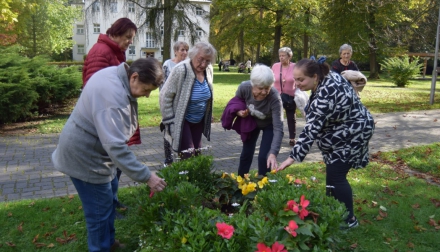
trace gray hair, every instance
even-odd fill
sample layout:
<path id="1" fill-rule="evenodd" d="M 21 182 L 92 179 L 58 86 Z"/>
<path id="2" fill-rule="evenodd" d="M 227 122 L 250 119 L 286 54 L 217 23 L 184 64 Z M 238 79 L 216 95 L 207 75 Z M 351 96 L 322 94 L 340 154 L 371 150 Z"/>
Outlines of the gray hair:
<path id="1" fill-rule="evenodd" d="M 210 56 L 211 58 L 211 63 L 214 62 L 215 62 L 216 56 L 217 51 L 216 50 L 210 43 L 206 42 L 197 42 L 188 52 L 188 56 L 192 62 L 193 58 L 200 53 L 202 53 L 206 56 Z"/>
<path id="2" fill-rule="evenodd" d="M 262 64 L 258 64 L 253 67 L 250 77 L 250 80 L 253 87 L 257 87 L 264 88 L 271 87 L 275 81 L 275 79 L 272 69 L 267 66 Z"/>
<path id="3" fill-rule="evenodd" d="M 175 53 L 179 50 L 180 46 L 185 46 L 183 47 L 187 49 L 188 50 L 189 50 L 189 46 L 186 42 L 182 41 L 176 41 L 173 46 L 173 49 Z"/>
<path id="4" fill-rule="evenodd" d="M 286 53 L 289 57 L 292 57 L 293 54 L 291 49 L 288 47 L 283 47 L 279 49 L 278 53 L 282 52 Z"/>
<path id="5" fill-rule="evenodd" d="M 349 50 L 352 54 L 352 50 L 353 51 L 351 46 L 348 44 L 344 44 L 340 47 L 339 52 L 339 54 L 341 54 L 343 50 Z"/>

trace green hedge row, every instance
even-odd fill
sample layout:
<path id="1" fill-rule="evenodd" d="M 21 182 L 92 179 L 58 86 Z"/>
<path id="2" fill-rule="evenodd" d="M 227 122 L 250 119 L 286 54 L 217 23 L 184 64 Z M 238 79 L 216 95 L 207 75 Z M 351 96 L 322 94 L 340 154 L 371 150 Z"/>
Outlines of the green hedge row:
<path id="1" fill-rule="evenodd" d="M 48 65 L 49 59 L 44 57 L 39 56 L 32 59 L 20 56 L 18 47 L 2 47 L 0 50 L 1 57 L 0 58 L 0 124 L 25 120 L 42 112 L 46 108 L 53 104 L 61 103 L 69 98 L 78 97 L 82 84 L 81 72 L 79 70 L 79 66 L 73 66 L 61 68 L 55 65 Z"/>

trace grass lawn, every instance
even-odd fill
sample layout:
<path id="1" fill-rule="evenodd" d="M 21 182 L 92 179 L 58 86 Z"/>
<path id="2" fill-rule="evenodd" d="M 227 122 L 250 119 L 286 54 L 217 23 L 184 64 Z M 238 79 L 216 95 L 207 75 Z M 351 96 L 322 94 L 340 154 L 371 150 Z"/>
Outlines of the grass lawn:
<path id="1" fill-rule="evenodd" d="M 438 251 L 440 244 L 439 234 L 440 230 L 440 186 L 433 184 L 427 183 L 425 179 L 402 172 L 401 167 L 406 165 L 422 172 L 431 174 L 438 179 L 440 143 L 427 146 L 422 146 L 394 152 L 383 153 L 379 156 L 373 156 L 372 161 L 367 168 L 358 170 L 351 170 L 348 177 L 353 189 L 355 214 L 360 221 L 360 226 L 348 231 L 335 230 L 335 234 L 339 237 L 338 243 L 341 251 Z M 0 251 L 40 251 L 87 251 L 86 228 L 80 201 L 77 195 L 70 196 L 47 199 L 14 201 L 0 203 Z M 138 236 L 143 232 L 138 225 L 137 198 L 149 196 L 140 194 L 138 187 L 121 188 L 118 196 L 131 208 L 124 212 L 126 219 L 116 221 L 116 237 L 128 246 L 122 251 L 134 251 L 138 245 Z M 282 172 L 293 174 L 298 178 L 308 180 L 312 175 L 325 191 L 325 165 L 321 162 L 299 164 Z M 411 152 L 424 154 L 415 156 L 406 155 Z"/>
<path id="2" fill-rule="evenodd" d="M 412 80 L 410 86 L 406 88 L 397 88 L 391 81 L 383 75 L 381 80 L 369 80 L 365 88 L 361 93 L 362 101 L 372 113 L 377 113 L 398 112 L 420 110 L 440 109 L 440 84 L 437 84 L 434 106 L 429 104 L 431 87 L 431 79 L 417 80 Z M 235 94 L 237 87 L 241 82 L 249 79 L 250 74 L 237 73 L 236 69 L 231 66 L 231 72 L 218 72 L 217 68 L 214 69 L 214 101 L 213 116 L 215 122 L 219 122 L 222 113 L 227 103 Z M 24 124 L 28 132 L 37 133 L 60 133 L 75 103 L 73 100 L 71 104 L 64 113 L 46 117 L 36 119 Z M 159 90 L 152 92 L 150 98 L 138 98 L 140 127 L 155 127 L 159 125 L 161 118 L 159 107 Z M 298 110 L 298 116 L 301 116 Z M 365 73 L 367 77 L 369 73 Z"/>

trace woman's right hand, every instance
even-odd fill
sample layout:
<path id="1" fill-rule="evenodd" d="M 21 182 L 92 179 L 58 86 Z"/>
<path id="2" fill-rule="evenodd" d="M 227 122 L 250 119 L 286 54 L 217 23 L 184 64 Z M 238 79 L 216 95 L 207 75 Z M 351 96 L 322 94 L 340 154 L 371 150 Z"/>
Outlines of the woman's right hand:
<path id="1" fill-rule="evenodd" d="M 295 160 L 289 157 L 286 160 L 280 164 L 276 170 L 277 172 L 283 170 L 287 167 L 291 165 L 295 162 Z"/>
<path id="2" fill-rule="evenodd" d="M 245 110 L 239 110 L 237 113 L 236 112 L 237 116 L 244 118 L 248 116 L 249 114 L 249 110 L 247 109 Z"/>
<path id="3" fill-rule="evenodd" d="M 167 184 L 164 179 L 163 179 L 159 177 L 154 173 L 151 173 L 150 179 L 146 182 L 149 187 L 150 187 L 153 192 L 157 192 L 161 191 L 165 188 Z"/>

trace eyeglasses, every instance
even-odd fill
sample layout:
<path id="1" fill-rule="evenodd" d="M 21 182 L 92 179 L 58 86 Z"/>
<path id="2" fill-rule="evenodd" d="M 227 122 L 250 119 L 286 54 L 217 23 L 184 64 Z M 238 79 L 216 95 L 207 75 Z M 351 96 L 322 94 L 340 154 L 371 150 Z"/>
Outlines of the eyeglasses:
<path id="1" fill-rule="evenodd" d="M 197 58 L 197 62 L 200 64 L 204 64 L 207 65 L 211 64 L 211 61 L 209 60 L 205 60 L 201 58 Z"/>

